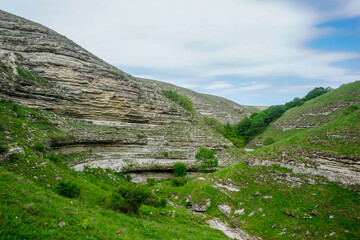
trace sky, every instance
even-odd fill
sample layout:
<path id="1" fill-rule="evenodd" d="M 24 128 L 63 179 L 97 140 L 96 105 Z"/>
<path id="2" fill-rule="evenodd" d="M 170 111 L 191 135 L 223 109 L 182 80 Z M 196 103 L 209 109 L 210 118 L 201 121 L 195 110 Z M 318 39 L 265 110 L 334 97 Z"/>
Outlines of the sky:
<path id="1" fill-rule="evenodd" d="M 345 83 L 360 80 L 360 0 L 165 0 L 0 0 L 0 9 L 45 25 L 70 39 L 107 62 L 132 75 L 171 83 L 200 92 L 224 97 L 241 104 L 254 105 L 271 105 L 282 104 L 296 97 L 303 97 L 307 92 L 316 87 L 337 87 Z"/>

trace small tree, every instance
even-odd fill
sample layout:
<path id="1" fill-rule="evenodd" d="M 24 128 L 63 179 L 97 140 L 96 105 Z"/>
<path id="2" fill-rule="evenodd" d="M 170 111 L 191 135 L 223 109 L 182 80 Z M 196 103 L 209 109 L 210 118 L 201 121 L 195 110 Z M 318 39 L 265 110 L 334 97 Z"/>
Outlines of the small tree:
<path id="1" fill-rule="evenodd" d="M 173 167 L 174 173 L 175 176 L 178 177 L 185 177 L 187 174 L 187 168 L 185 164 L 180 162 L 176 162 L 178 163 L 175 163 Z"/>
<path id="2" fill-rule="evenodd" d="M 123 183 L 119 188 L 117 192 L 111 196 L 111 205 L 112 205 L 114 209 L 119 210 L 125 212 L 135 213 L 136 214 L 141 205 L 148 199 L 152 197 L 152 195 L 145 186 L 141 185 L 137 185 L 133 183 Z"/>
<path id="3" fill-rule="evenodd" d="M 205 147 L 201 147 L 199 151 L 195 154 L 196 162 L 200 163 L 199 169 L 204 170 L 211 168 L 217 167 L 218 165 L 218 160 L 215 156 L 212 150 Z"/>

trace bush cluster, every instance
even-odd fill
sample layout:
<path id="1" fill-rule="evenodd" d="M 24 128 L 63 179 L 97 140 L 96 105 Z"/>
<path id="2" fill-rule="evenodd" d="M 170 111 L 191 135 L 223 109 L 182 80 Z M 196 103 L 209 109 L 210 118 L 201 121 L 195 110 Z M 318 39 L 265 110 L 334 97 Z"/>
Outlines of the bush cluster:
<path id="1" fill-rule="evenodd" d="M 173 179 L 172 178 L 171 182 L 173 186 L 177 187 L 185 185 L 188 181 L 188 179 L 184 177 L 178 177 Z"/>
<path id="2" fill-rule="evenodd" d="M 56 188 L 56 189 L 58 193 L 59 194 L 65 197 L 71 198 L 75 198 L 79 196 L 80 194 L 81 189 L 80 188 L 78 185 L 69 181 L 65 182 L 66 181 L 62 181 L 60 182 L 59 182 Z"/>
<path id="3" fill-rule="evenodd" d="M 187 168 L 185 164 L 181 162 L 178 162 L 173 165 L 174 176 L 175 175 L 177 177 L 185 177 L 187 174 Z"/>
<path id="4" fill-rule="evenodd" d="M 45 153 L 47 151 L 45 147 L 41 142 L 38 142 L 34 144 L 34 149 L 40 152 Z"/>
<path id="5" fill-rule="evenodd" d="M 134 213 L 136 214 L 141 205 L 152 196 L 151 192 L 143 185 L 139 185 L 132 183 L 126 183 L 121 185 L 117 191 L 117 192 L 113 193 L 110 198 L 112 208 L 119 211 L 129 213 Z"/>

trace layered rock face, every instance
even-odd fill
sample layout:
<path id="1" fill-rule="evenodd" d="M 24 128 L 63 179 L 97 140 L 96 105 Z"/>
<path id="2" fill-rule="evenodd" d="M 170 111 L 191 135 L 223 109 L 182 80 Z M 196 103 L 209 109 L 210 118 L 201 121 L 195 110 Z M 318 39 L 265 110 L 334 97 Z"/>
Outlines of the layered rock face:
<path id="1" fill-rule="evenodd" d="M 175 120 L 187 121 L 189 117 L 185 116 L 184 111 L 175 111 L 169 106 L 169 102 L 157 91 L 170 85 L 159 85 L 157 81 L 140 81 L 110 65 L 88 52 L 65 37 L 43 26 L 2 11 L 0 11 L 0 25 L 1 57 L 3 64 L 11 66 L 16 74 L 16 63 L 20 63 L 25 69 L 30 70 L 54 84 L 50 91 L 39 84 L 32 84 L 21 82 L 15 84 L 13 80 L 6 78 L 2 79 L 1 88 L 2 97 L 10 98 L 27 106 L 41 107 L 61 113 L 84 118 L 113 120 L 125 122 L 156 123 L 169 122 Z M 201 113 L 206 112 L 210 117 L 214 117 L 224 122 L 236 122 L 252 113 L 247 108 L 230 101 L 212 96 L 207 98 L 215 98 L 206 104 L 205 95 L 198 94 L 197 99 L 194 103 L 197 112 Z M 194 100 L 194 96 L 189 97 Z"/>
<path id="2" fill-rule="evenodd" d="M 152 88 L 157 89 L 170 89 L 175 91 L 181 94 L 188 96 L 193 103 L 196 111 L 200 114 L 207 117 L 212 117 L 224 123 L 236 124 L 245 117 L 249 117 L 252 113 L 260 111 L 267 107 L 256 107 L 250 106 L 240 105 L 230 100 L 221 97 L 205 94 L 198 93 L 191 90 L 167 83 L 158 81 L 151 80 L 147 79 L 137 78 L 141 82 L 148 85 Z"/>
<path id="3" fill-rule="evenodd" d="M 155 81 L 144 81 L 133 77 L 108 64 L 56 32 L 41 25 L 0 10 L 0 52 L 1 66 L 0 97 L 28 107 L 51 110 L 57 113 L 87 120 L 91 124 L 87 128 L 79 129 L 63 124 L 58 124 L 74 134 L 73 139 L 63 139 L 52 147 L 65 153 L 84 152 L 91 150 L 98 157 L 87 160 L 87 164 L 96 167 L 112 168 L 120 171 L 133 165 L 132 170 L 143 169 L 155 169 L 164 166 L 168 167 L 176 160 L 187 162 L 189 166 L 193 166 L 194 155 L 201 145 L 217 150 L 220 162 L 225 166 L 235 159 L 231 143 L 201 123 L 202 113 L 225 122 L 237 122 L 243 117 L 251 114 L 252 110 L 227 100 L 183 90 L 179 93 L 187 95 L 194 101 L 195 113 L 188 112 L 162 95 L 160 89 L 172 89 Z M 77 166 L 80 170 L 83 166 Z"/>
<path id="4" fill-rule="evenodd" d="M 3 64 L 11 67 L 15 74 L 20 63 L 21 68 L 32 71 L 49 81 L 53 86 L 48 87 L 38 82 L 32 83 L 6 77 L 1 80 L 1 91 L 2 97 L 10 99 L 30 107 L 40 107 L 52 110 L 64 114 L 84 118 L 123 121 L 121 122 L 155 123 L 168 122 L 174 120 L 186 121 L 190 119 L 180 111 L 172 111 L 169 107 L 169 103 L 159 93 L 139 82 L 129 75 L 107 64 L 64 37 L 49 29 L 40 25 L 4 12 L 0 12 L 1 50 L 0 54 Z"/>

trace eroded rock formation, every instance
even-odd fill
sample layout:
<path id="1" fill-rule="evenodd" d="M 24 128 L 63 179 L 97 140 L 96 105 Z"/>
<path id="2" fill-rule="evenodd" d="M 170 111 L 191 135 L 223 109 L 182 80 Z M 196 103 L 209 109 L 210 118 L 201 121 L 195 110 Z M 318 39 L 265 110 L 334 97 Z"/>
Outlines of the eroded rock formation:
<path id="1" fill-rule="evenodd" d="M 215 150 L 223 167 L 237 159 L 231 143 L 202 123 L 202 114 L 227 122 L 235 122 L 252 112 L 247 108 L 222 98 L 200 94 L 168 84 L 162 84 L 156 81 L 138 79 L 108 64 L 58 33 L 41 25 L 0 10 L 0 52 L 1 66 L 0 97 L 28 107 L 45 109 L 85 120 L 83 128 L 63 123 L 72 120 L 60 119 L 58 123 L 60 128 L 64 128 L 73 135 L 71 138 L 58 140 L 55 144 L 50 144 L 53 149 L 66 153 L 83 152 L 92 152 L 95 156 L 76 168 L 81 169 L 85 164 L 94 167 L 111 168 L 115 170 L 128 170 L 170 168 L 175 161 L 184 161 L 192 168 L 194 164 L 194 155 L 200 146 L 206 146 Z M 188 95 L 195 105 L 195 113 L 188 112 L 162 95 L 160 90 L 175 88 L 183 94 Z"/>

